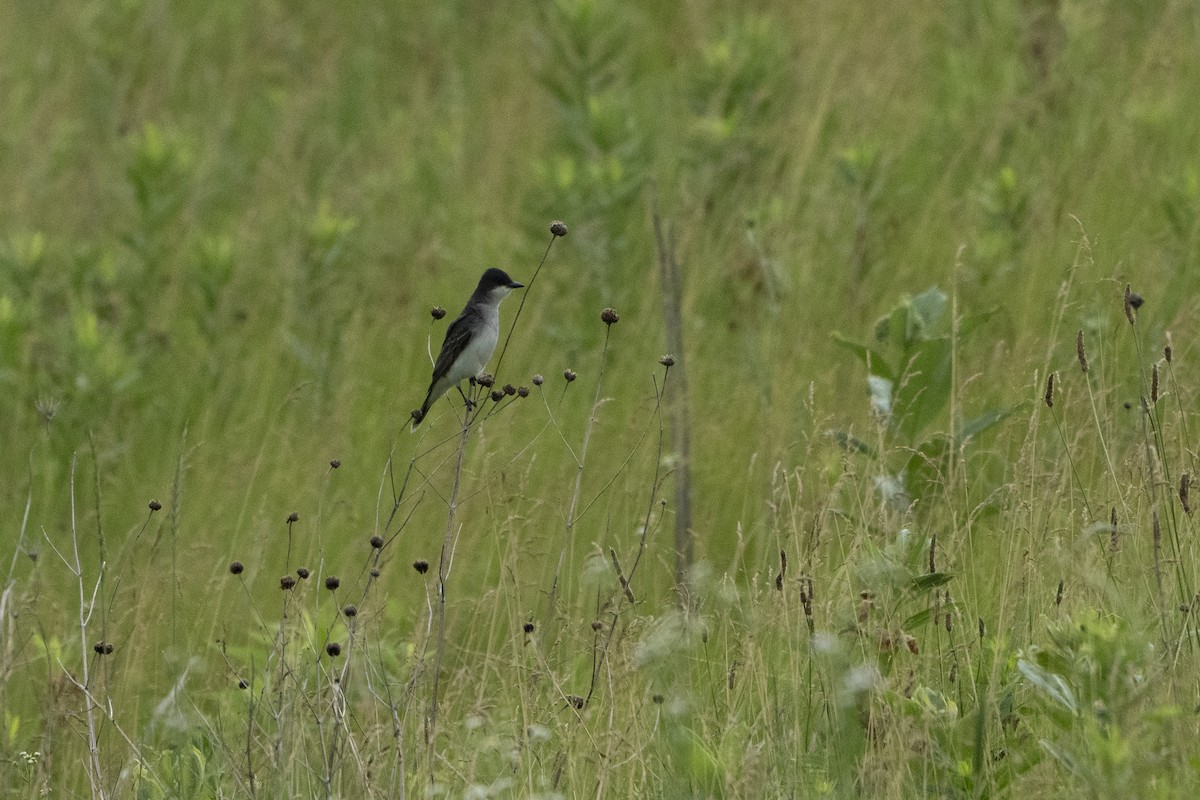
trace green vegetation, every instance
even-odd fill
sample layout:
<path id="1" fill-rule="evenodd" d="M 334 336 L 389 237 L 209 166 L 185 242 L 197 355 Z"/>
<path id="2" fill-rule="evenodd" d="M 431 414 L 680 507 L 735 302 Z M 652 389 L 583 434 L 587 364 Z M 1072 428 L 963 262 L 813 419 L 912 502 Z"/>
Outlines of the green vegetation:
<path id="1" fill-rule="evenodd" d="M 13 798 L 450 797 L 1188 797 L 1200 792 L 1200 631 L 1196 508 L 1200 218 L 1200 5 L 1036 0 L 883 6 L 845 2 L 644 4 L 572 0 L 544 3 L 10 2 L 0 6 L 0 487 L 0 795 Z M 505 327 L 521 312 L 496 380 L 530 392 L 484 400 L 464 433 L 461 406 L 442 400 L 416 434 L 407 429 L 446 326 L 429 307 L 457 310 L 487 265 L 533 285 L 502 308 Z M 685 592 L 675 587 L 675 482 L 683 474 L 672 424 L 686 376 L 691 440 L 690 488 L 695 557 Z M 655 214 L 672 234 L 681 277 L 684 349 L 669 368 Z"/>

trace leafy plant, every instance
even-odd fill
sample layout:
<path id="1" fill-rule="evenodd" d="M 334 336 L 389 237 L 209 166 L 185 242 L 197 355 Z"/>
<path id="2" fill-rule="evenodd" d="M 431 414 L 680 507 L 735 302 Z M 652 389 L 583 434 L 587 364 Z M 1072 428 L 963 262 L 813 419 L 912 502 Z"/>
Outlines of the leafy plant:
<path id="1" fill-rule="evenodd" d="M 875 325 L 871 344 L 860 344 L 836 332 L 833 339 L 856 356 L 866 367 L 871 410 L 881 425 L 883 452 L 843 431 L 835 431 L 833 435 L 847 449 L 870 456 L 883 466 L 875 485 L 886 498 L 906 506 L 910 499 L 930 493 L 938 484 L 942 468 L 951 454 L 1010 414 L 1014 408 L 992 410 L 971 418 L 952 419 L 950 432 L 928 432 L 948 404 L 952 393 L 952 362 L 955 345 L 947 320 L 948 296 L 936 286 L 914 297 L 905 297 Z M 995 312 L 990 311 L 962 320 L 955 334 L 967 338 Z"/>
<path id="2" fill-rule="evenodd" d="M 1069 619 L 1048 626 L 1048 643 L 1029 647 L 1018 662 L 1020 672 L 1038 700 L 1052 729 L 1050 735 L 1040 740 L 1043 749 L 1095 797 L 1152 797 L 1173 730 L 1172 721 L 1180 716 L 1180 708 L 1166 705 L 1145 709 L 1146 699 L 1160 669 L 1153 644 L 1145 632 L 1150 629 L 1113 615 L 1093 613 L 1078 622 Z"/>

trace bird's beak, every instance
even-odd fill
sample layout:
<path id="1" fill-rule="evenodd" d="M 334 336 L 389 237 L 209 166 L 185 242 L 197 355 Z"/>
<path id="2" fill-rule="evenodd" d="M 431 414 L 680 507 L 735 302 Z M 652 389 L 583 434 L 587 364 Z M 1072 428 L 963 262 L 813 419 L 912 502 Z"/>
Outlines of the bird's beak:
<path id="1" fill-rule="evenodd" d="M 514 281 L 512 281 L 509 285 L 510 290 L 511 289 L 524 288 L 524 284 Z"/>

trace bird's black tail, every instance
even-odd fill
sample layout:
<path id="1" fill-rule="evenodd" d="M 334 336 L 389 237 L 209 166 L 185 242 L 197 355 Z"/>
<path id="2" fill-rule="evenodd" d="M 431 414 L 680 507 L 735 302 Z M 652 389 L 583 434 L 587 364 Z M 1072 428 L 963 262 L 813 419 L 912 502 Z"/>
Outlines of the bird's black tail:
<path id="1" fill-rule="evenodd" d="M 419 426 L 426 416 L 432 404 L 432 385 L 420 409 L 415 410 L 411 413 L 412 421 L 412 429 L 414 430 Z"/>

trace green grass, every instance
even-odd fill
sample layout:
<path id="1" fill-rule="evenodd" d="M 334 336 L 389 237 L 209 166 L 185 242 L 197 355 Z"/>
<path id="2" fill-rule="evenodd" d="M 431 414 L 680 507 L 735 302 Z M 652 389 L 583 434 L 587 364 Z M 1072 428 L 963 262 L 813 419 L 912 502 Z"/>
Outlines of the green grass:
<path id="1" fill-rule="evenodd" d="M 662 5 L 559 0 L 535 11 L 523 4 L 80 3 L 0 7 L 0 477 L 0 795 L 140 798 L 482 796 L 1181 797 L 1200 789 L 1196 525 L 1180 481 L 1197 474 L 1196 265 L 1200 252 L 1199 10 L 1192 2 L 915 4 L 900 14 L 836 2 Z M 532 390 L 471 428 L 458 474 L 459 412 L 443 401 L 416 435 L 406 430 L 447 323 L 428 316 L 434 304 L 455 312 L 486 265 L 528 282 L 550 245 L 497 378 Z M 695 563 L 685 602 L 674 584 L 675 448 L 668 414 L 683 369 L 689 385 Z M 669 371 L 653 216 L 672 228 L 683 275 L 684 353 Z M 456 472 L 459 486 L 447 564 L 440 563 Z M 438 572 L 447 565 L 444 634 L 439 634 Z M 550 244 L 549 221 L 562 218 L 571 232 Z M 1146 300 L 1126 317 L 1125 286 Z"/>

